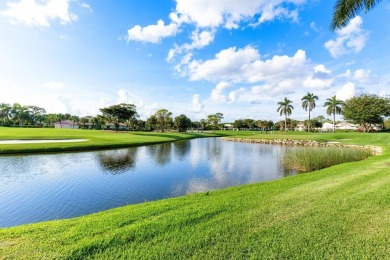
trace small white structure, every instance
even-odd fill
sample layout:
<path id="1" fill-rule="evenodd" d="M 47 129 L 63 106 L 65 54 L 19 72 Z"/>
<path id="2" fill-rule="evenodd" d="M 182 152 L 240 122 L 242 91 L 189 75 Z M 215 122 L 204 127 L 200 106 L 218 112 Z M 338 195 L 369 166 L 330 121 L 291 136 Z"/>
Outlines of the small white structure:
<path id="1" fill-rule="evenodd" d="M 324 131 L 333 131 L 333 123 L 332 123 L 327 122 L 323 123 L 321 130 Z"/>
<path id="2" fill-rule="evenodd" d="M 304 125 L 305 124 L 300 123 L 298 124 L 297 125 L 294 130 L 297 131 L 304 131 L 306 129 Z"/>
<path id="3" fill-rule="evenodd" d="M 76 122 L 74 122 L 70 120 L 65 120 L 61 121 L 53 123 L 55 128 L 72 129 L 78 129 L 79 127 Z"/>
<path id="4" fill-rule="evenodd" d="M 105 128 L 109 130 L 115 130 L 115 124 L 111 123 L 107 123 Z M 124 124 L 120 123 L 118 127 L 118 130 L 129 130 L 129 128 Z"/>
<path id="5" fill-rule="evenodd" d="M 356 130 L 360 127 L 358 125 L 346 122 L 341 122 L 338 124 L 336 124 L 336 129 L 343 130 Z"/>

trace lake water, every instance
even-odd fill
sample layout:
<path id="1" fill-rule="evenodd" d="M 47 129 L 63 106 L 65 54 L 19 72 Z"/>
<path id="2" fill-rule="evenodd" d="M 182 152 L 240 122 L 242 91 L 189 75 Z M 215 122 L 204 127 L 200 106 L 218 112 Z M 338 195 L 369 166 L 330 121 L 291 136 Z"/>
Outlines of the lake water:
<path id="1" fill-rule="evenodd" d="M 55 219 L 70 218 L 121 206 L 172 197 L 193 193 L 218 189 L 242 184 L 260 182 L 277 179 L 293 173 L 282 166 L 282 155 L 286 148 L 281 146 L 242 143 L 223 141 L 218 138 L 203 138 L 185 141 L 114 150 L 73 153 L 13 156 L 4 156 L 0 158 L 0 227 L 6 227 Z"/>

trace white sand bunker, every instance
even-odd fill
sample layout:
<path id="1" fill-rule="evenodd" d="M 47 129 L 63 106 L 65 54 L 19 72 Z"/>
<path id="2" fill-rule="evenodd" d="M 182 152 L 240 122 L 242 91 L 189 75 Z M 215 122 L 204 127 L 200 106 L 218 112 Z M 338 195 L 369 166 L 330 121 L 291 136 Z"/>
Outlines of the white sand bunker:
<path id="1" fill-rule="evenodd" d="M 63 139 L 61 140 L 6 140 L 0 141 L 0 144 L 25 144 L 42 143 L 58 143 L 77 142 L 83 142 L 89 140 L 87 139 Z"/>

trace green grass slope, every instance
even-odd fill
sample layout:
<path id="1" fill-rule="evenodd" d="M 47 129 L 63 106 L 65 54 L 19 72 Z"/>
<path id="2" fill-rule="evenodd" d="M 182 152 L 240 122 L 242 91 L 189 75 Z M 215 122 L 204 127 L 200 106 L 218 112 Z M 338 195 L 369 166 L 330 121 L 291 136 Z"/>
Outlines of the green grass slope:
<path id="1" fill-rule="evenodd" d="M 10 228 L 0 229 L 0 258 L 9 259 L 86 259 L 91 258 L 116 259 L 120 258 L 137 259 L 186 259 L 190 258 L 201 259 L 249 258 L 308 259 L 322 258 L 339 259 L 387 259 L 390 253 L 390 148 L 383 145 L 383 155 L 372 157 L 364 161 L 342 164 L 318 171 L 264 183 L 247 185 L 170 199 L 123 207 L 73 219 L 46 222 Z M 382 145 L 390 135 L 386 134 L 346 134 L 327 134 L 326 139 L 354 142 L 364 145 L 371 144 Z M 313 139 L 326 138 L 322 135 L 313 134 L 289 135 L 279 134 L 278 138 L 300 139 L 307 138 Z M 252 136 L 247 133 L 234 133 L 241 136 Z"/>
<path id="2" fill-rule="evenodd" d="M 87 141 L 70 143 L 47 143 L 25 144 L 0 144 L 0 154 L 23 153 L 50 152 L 58 152 L 84 150 L 105 149 L 127 147 L 148 144 L 167 142 L 193 138 L 215 136 L 215 134 L 209 133 L 199 133 L 195 132 L 179 133 L 170 133 L 172 132 L 162 133 L 134 132 L 119 132 L 96 130 L 62 129 L 23 128 L 12 128 L 0 127 L 0 140 L 30 140 L 63 139 L 87 139 Z"/>

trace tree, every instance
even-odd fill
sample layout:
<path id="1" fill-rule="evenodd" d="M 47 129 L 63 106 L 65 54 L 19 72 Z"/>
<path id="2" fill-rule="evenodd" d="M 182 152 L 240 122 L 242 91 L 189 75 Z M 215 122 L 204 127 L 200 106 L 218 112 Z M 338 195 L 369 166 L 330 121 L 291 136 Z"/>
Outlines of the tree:
<path id="1" fill-rule="evenodd" d="M 13 120 L 13 124 L 15 127 L 15 123 L 18 122 L 19 124 L 19 126 L 23 126 L 25 120 L 29 119 L 30 115 L 30 112 L 27 106 L 23 106 L 18 103 L 14 103 L 11 109 L 11 115 Z"/>
<path id="2" fill-rule="evenodd" d="M 121 122 L 124 122 L 130 120 L 133 116 L 137 114 L 136 110 L 136 106 L 132 104 L 120 103 L 122 104 L 113 105 L 105 108 L 101 108 L 100 110 L 105 118 L 106 118 L 114 123 L 115 129 L 117 131 Z"/>
<path id="3" fill-rule="evenodd" d="M 337 1 L 334 7 L 334 10 L 330 28 L 332 30 L 340 29 L 346 26 L 351 19 L 355 17 L 358 13 L 364 9 L 367 13 L 369 11 L 379 3 L 382 1 L 380 0 L 337 0 Z"/>
<path id="4" fill-rule="evenodd" d="M 72 127 L 74 130 L 75 123 L 79 122 L 80 120 L 80 118 L 78 117 L 79 116 L 73 115 L 69 118 L 71 119 L 73 123 L 72 122 Z"/>
<path id="5" fill-rule="evenodd" d="M 346 120 L 353 123 L 360 125 L 361 129 L 365 132 L 369 131 L 373 124 L 382 124 L 385 116 L 390 116 L 390 98 L 380 97 L 376 95 L 367 94 L 363 94 L 359 96 L 356 96 L 346 101 L 343 107 L 343 115 Z"/>
<path id="6" fill-rule="evenodd" d="M 278 106 L 277 112 L 280 112 L 280 116 L 285 115 L 285 131 L 287 131 L 287 116 L 291 115 L 292 111 L 295 108 L 292 105 L 292 101 L 286 98 L 285 96 L 284 101 L 278 102 L 279 108 Z"/>
<path id="7" fill-rule="evenodd" d="M 217 127 L 218 129 L 218 124 L 220 123 L 223 118 L 223 114 L 221 113 L 218 113 L 214 114 L 208 115 L 207 120 L 207 122 L 211 125 L 214 130 L 214 132 Z"/>
<path id="8" fill-rule="evenodd" d="M 340 100 L 337 99 L 335 94 L 332 98 L 328 98 L 324 104 L 324 107 L 327 107 L 327 113 L 328 115 L 332 115 L 333 113 L 333 132 L 335 132 L 335 127 L 336 123 L 335 118 L 336 114 L 341 114 L 342 110 L 342 106 L 344 105 L 344 101 Z"/>
<path id="9" fill-rule="evenodd" d="M 201 119 L 200 121 L 200 125 L 201 131 L 202 133 L 207 126 L 208 124 L 208 121 L 205 119 Z"/>
<path id="10" fill-rule="evenodd" d="M 146 129 L 147 127 L 149 131 L 154 131 L 157 127 L 157 117 L 154 115 L 150 116 L 146 121 L 146 125 L 145 123 Z"/>
<path id="11" fill-rule="evenodd" d="M 30 118 L 32 122 L 32 123 L 37 124 L 42 122 L 44 118 L 44 114 L 46 114 L 46 110 L 43 108 L 42 108 L 35 106 L 27 106 L 28 109 L 30 113 Z"/>
<path id="12" fill-rule="evenodd" d="M 0 106 L 0 117 L 2 121 L 2 126 L 4 126 L 6 118 L 7 119 L 9 119 L 10 114 L 11 110 L 11 106 L 10 105 L 5 103 L 1 103 Z"/>
<path id="13" fill-rule="evenodd" d="M 191 127 L 191 121 L 186 115 L 182 114 L 174 118 L 174 124 L 178 131 L 179 132 L 186 132 L 189 127 Z"/>
<path id="14" fill-rule="evenodd" d="M 157 111 L 156 110 L 155 116 L 157 121 L 156 124 L 159 129 L 163 132 L 171 125 L 172 125 L 172 113 L 165 109 L 161 109 Z"/>
<path id="15" fill-rule="evenodd" d="M 315 107 L 316 106 L 315 101 L 319 99 L 318 96 L 317 96 L 312 93 L 309 93 L 309 92 L 301 99 L 302 103 L 302 106 L 305 111 L 308 111 L 309 116 L 308 132 L 310 132 L 311 128 L 310 130 L 311 125 L 310 120 L 310 113 Z"/>

